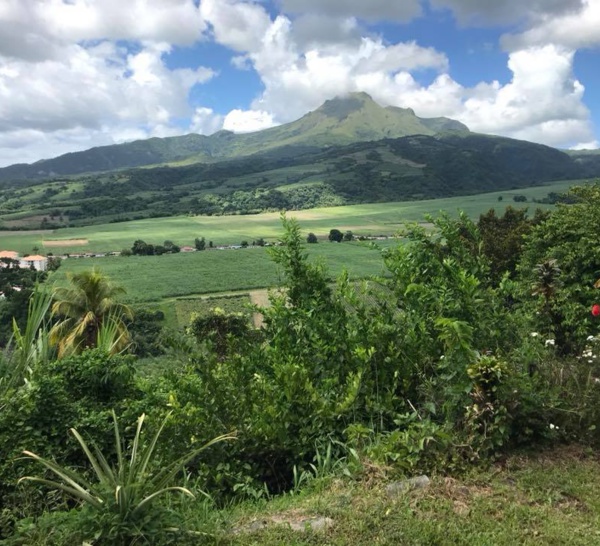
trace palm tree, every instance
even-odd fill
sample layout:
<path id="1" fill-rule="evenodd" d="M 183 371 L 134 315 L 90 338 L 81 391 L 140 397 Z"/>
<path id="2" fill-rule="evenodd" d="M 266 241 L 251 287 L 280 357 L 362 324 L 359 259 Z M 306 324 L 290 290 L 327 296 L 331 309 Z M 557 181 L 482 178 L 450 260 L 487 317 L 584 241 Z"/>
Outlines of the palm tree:
<path id="1" fill-rule="evenodd" d="M 71 286 L 57 288 L 54 294 L 55 302 L 52 307 L 52 316 L 63 318 L 50 329 L 50 343 L 58 346 L 58 357 L 80 352 L 84 349 L 97 346 L 99 341 L 105 339 L 107 331 L 111 333 L 113 343 L 107 344 L 103 341 L 103 346 L 110 346 L 110 353 L 117 353 L 126 348 L 131 341 L 124 319 L 134 317 L 131 308 L 117 301 L 117 297 L 126 292 L 122 287 L 113 285 L 106 276 L 95 268 L 93 270 L 74 274 L 68 272 L 67 277 Z"/>

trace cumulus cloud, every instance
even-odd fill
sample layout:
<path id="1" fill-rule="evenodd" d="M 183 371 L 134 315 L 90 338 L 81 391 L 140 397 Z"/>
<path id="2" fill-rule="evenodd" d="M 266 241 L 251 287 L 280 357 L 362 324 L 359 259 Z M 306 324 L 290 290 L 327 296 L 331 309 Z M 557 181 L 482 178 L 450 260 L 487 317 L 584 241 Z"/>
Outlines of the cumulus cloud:
<path id="1" fill-rule="evenodd" d="M 470 24 L 483 25 L 515 23 L 525 20 L 536 20 L 540 18 L 552 18 L 575 12 L 581 9 L 586 0 L 530 0 L 526 2 L 519 0 L 495 0 L 491 1 L 473 0 L 429 0 L 433 8 L 449 8 L 461 24 Z"/>
<path id="2" fill-rule="evenodd" d="M 511 50 L 550 43 L 562 45 L 573 49 L 596 46 L 600 44 L 600 0 L 583 0 L 582 9 L 566 13 L 559 17 L 546 15 L 534 26 L 523 33 L 504 36 L 502 41 L 505 47 Z"/>
<path id="3" fill-rule="evenodd" d="M 238 133 L 247 133 L 269 128 L 276 125 L 271 114 L 261 110 L 246 110 L 234 109 L 228 113 L 223 122 L 223 129 Z"/>
<path id="4" fill-rule="evenodd" d="M 285 11 L 291 13 L 303 13 L 312 12 L 337 17 L 355 17 L 369 21 L 397 21 L 404 22 L 409 21 L 421 14 L 420 0 L 404 0 L 400 1 L 378 0 L 281 0 L 280 3 Z"/>
<path id="5" fill-rule="evenodd" d="M 133 54 L 113 44 L 105 42 L 95 47 L 71 46 L 65 50 L 68 54 L 63 61 L 51 60 L 33 64 L 15 61 L 2 63 L 0 70 L 0 131 L 27 128 L 49 131 L 77 127 L 96 128 L 112 121 L 129 121 L 133 123 L 166 124 L 173 117 L 185 115 L 188 109 L 187 94 L 194 84 L 206 82 L 215 74 L 208 68 L 168 70 L 162 56 L 168 49 L 165 45 L 148 46 Z"/>
<path id="6" fill-rule="evenodd" d="M 307 13 L 295 19 L 292 28 L 292 40 L 301 47 L 315 47 L 331 45 L 331 44 L 338 45 L 344 43 L 359 43 L 362 37 L 362 30 L 359 26 L 355 17 L 346 17 L 342 18 L 312 13 Z"/>
<path id="7" fill-rule="evenodd" d="M 233 0 L 203 0 L 200 6 L 201 14 L 205 20 L 210 21 L 216 41 L 232 49 L 239 51 L 253 51 L 258 47 L 271 23 L 270 18 L 262 6 Z"/>
<path id="8" fill-rule="evenodd" d="M 319 106 L 323 101 L 336 95 L 356 91 L 366 91 L 382 104 L 413 108 L 417 114 L 425 117 L 446 116 L 461 120 L 474 130 L 536 141 L 557 146 L 570 146 L 592 141 L 594 136 L 589 113 L 583 102 L 584 86 L 573 77 L 573 51 L 559 46 L 548 45 L 523 48 L 508 54 L 508 66 L 514 76 L 506 86 L 495 82 L 483 82 L 471 88 L 463 86 L 448 74 L 449 61 L 443 53 L 412 42 L 388 44 L 378 37 L 364 36 L 358 41 L 342 40 L 332 44 L 298 40 L 293 21 L 281 15 L 272 19 L 259 4 L 251 4 L 251 12 L 230 0 L 224 4 L 215 0 L 205 0 L 211 7 L 211 13 L 204 13 L 217 39 L 227 33 L 225 12 L 235 11 L 237 20 L 236 44 L 246 43 L 247 49 L 239 48 L 246 64 L 251 63 L 264 84 L 264 90 L 252 105 L 253 110 L 272 113 L 273 120 L 280 123 L 290 121 Z M 544 2 L 543 6 L 536 0 L 526 5 L 512 0 L 505 0 L 492 4 L 465 0 L 436 0 L 436 6 L 450 7 L 463 18 L 484 16 L 487 21 L 528 17 L 537 9 L 537 17 L 559 13 L 568 19 L 570 11 L 581 5 L 579 1 Z M 422 85 L 413 74 L 420 69 L 432 69 L 440 72 L 430 85 Z M 260 19 L 264 33 L 260 38 L 254 34 L 252 23 Z M 318 10 L 311 3 L 301 2 L 296 6 Z M 325 10 L 341 4 L 332 2 L 323 4 Z"/>
<path id="9" fill-rule="evenodd" d="M 204 107 L 196 108 L 190 124 L 190 131 L 201 134 L 210 135 L 223 128 L 224 117 L 222 115 L 215 113 L 213 109 Z"/>
<path id="10" fill-rule="evenodd" d="M 153 136 L 169 136 L 183 132 L 175 120 L 190 117 L 193 111 L 188 102 L 189 91 L 196 85 L 205 83 L 217 74 L 208 67 L 168 69 L 165 58 L 175 44 L 185 46 L 202 39 L 206 26 L 195 0 L 105 0 L 98 2 L 77 0 L 1 0 L 0 6 L 0 165 L 52 156 L 97 145 Z M 21 142 L 27 134 L 27 149 L 16 145 Z"/>

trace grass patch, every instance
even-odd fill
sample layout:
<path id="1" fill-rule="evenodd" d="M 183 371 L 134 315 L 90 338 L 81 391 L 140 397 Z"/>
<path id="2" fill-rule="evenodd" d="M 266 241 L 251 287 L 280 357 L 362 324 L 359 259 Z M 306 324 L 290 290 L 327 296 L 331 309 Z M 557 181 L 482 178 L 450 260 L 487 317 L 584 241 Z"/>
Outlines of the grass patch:
<path id="1" fill-rule="evenodd" d="M 264 247 L 236 250 L 216 250 L 155 256 L 112 257 L 64 260 L 61 268 L 52 274 L 51 281 L 61 285 L 66 283 L 66 273 L 71 272 L 76 273 L 96 267 L 127 290 L 126 301 L 130 303 L 155 302 L 184 296 L 247 290 L 277 286 L 281 276 Z M 311 259 L 322 260 L 327 266 L 332 277 L 337 277 L 345 267 L 355 279 L 381 273 L 383 264 L 380 252 L 370 249 L 367 244 L 353 243 L 320 243 L 306 247 Z"/>
<path id="2" fill-rule="evenodd" d="M 254 504 L 247 505 L 226 518 L 234 521 L 230 527 L 241 531 L 232 535 L 230 530 L 220 539 L 219 544 L 234 545 L 375 545 L 479 545 L 500 546 L 552 544 L 587 545 L 600 543 L 600 462 L 597 456 L 577 448 L 560 448 L 555 451 L 528 456 L 512 456 L 503 464 L 486 471 L 478 470 L 463 478 L 433 477 L 430 487 L 391 498 L 385 492 L 385 482 L 366 480 L 356 483 L 334 481 L 324 490 L 303 495 L 280 498 L 261 507 Z M 331 518 L 332 526 L 322 531 L 292 531 L 289 524 L 316 516 Z M 251 532 L 261 521 L 270 523 L 263 529 Z"/>
<path id="3" fill-rule="evenodd" d="M 89 243 L 84 246 L 62 247 L 60 251 L 69 253 L 118 251 L 130 247 L 137 238 L 153 244 L 161 244 L 166 240 L 171 240 L 180 245 L 193 245 L 195 237 L 205 237 L 207 242 L 212 240 L 215 245 L 226 244 L 238 244 L 243 240 L 251 241 L 261 237 L 271 241 L 277 239 L 282 232 L 278 213 L 263 214 L 232 216 L 183 216 L 149 219 L 76 228 L 58 229 L 51 233 L 33 234 L 22 232 L 5 240 L 4 234 L 0 234 L 3 248 L 31 253 L 34 246 L 42 252 L 57 251 L 44 245 L 44 241 L 87 239 Z M 508 206 L 527 206 L 532 210 L 536 208 L 553 208 L 549 205 L 539 205 L 530 201 L 546 197 L 549 192 L 564 192 L 576 182 L 566 181 L 538 187 L 451 198 L 404 202 L 368 204 L 323 208 L 289 212 L 289 216 L 299 219 L 304 233 L 312 232 L 322 237 L 326 236 L 330 229 L 350 230 L 362 234 L 392 234 L 408 221 L 422 221 L 425 214 L 436 214 L 442 210 L 454 214 L 462 210 L 473 218 L 493 207 L 500 213 Z M 513 203 L 513 195 L 526 195 L 528 203 Z"/>

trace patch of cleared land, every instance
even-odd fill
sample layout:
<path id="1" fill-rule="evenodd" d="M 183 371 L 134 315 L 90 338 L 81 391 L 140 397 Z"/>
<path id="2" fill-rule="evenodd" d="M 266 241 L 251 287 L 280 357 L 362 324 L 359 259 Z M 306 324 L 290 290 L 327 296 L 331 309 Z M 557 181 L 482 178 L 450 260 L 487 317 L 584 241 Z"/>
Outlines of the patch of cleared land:
<path id="1" fill-rule="evenodd" d="M 65 240 L 44 240 L 42 244 L 46 247 L 66 247 L 83 246 L 88 245 L 89 242 L 88 239 L 67 239 Z"/>

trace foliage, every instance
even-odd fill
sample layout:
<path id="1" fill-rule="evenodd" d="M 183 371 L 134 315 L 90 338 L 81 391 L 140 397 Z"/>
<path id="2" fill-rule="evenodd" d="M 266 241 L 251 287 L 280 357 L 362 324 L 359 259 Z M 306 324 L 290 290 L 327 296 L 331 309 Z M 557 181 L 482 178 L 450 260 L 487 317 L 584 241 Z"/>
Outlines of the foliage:
<path id="1" fill-rule="evenodd" d="M 306 239 L 307 241 L 307 243 L 312 244 L 318 243 L 318 241 L 317 237 L 314 233 L 310 232 L 310 234 L 309 232 Z"/>
<path id="2" fill-rule="evenodd" d="M 196 315 L 185 332 L 161 332 L 167 352 L 158 362 L 138 361 L 132 356 L 109 356 L 100 349 L 32 367 L 28 382 L 0 400 L 0 445 L 9 446 L 0 465 L 0 492 L 9 508 L 4 520 L 17 521 L 15 540 L 34 535 L 31 518 L 49 509 L 64 511 L 70 501 L 61 492 L 47 495 L 39 488 L 15 489 L 14 475 L 32 475 L 33 459 L 12 460 L 24 448 L 57 467 L 82 469 L 67 478 L 94 481 L 94 466 L 64 434 L 68 425 L 87 430 L 98 450 L 89 450 L 103 469 L 99 453 L 109 461 L 120 459 L 110 409 L 127 421 L 145 412 L 151 423 L 162 423 L 153 453 L 157 466 L 169 467 L 216 435 L 238 430 L 240 440 L 231 445 L 219 444 L 185 465 L 187 488 L 208 490 L 218 505 L 236 498 L 262 499 L 284 491 L 321 487 L 330 475 L 386 472 L 403 475 L 459 470 L 503 457 L 515 446 L 539 448 L 556 440 L 600 446 L 597 424 L 600 414 L 598 321 L 581 302 L 585 329 L 571 330 L 569 299 L 591 302 L 600 272 L 586 254 L 588 248 L 561 242 L 558 230 L 578 232 L 595 200 L 593 189 L 577 190 L 578 200 L 538 222 L 512 210 L 500 218 L 490 212 L 476 224 L 465 215 L 432 217 L 428 226 L 407 225 L 397 246 L 384 242 L 385 250 L 356 244 L 307 246 L 297 221 L 283 217 L 283 237 L 269 249 L 283 283 L 269 294 L 270 307 L 254 309 L 264 315 L 261 329 L 250 330 L 248 316 L 218 310 Z M 386 263 L 384 275 L 359 282 L 344 271 L 334 284 L 322 261 L 314 258 L 327 246 L 327 253 L 359 248 Z M 78 542 L 93 536 L 91 529 L 119 529 L 113 514 L 100 518 L 92 503 L 110 490 L 91 493 L 92 507 L 76 509 L 55 518 Z M 169 519 L 189 509 L 164 496 L 147 516 L 155 525 L 146 530 L 146 539 L 157 544 L 187 540 L 183 535 L 164 537 L 161 528 L 183 526 Z M 192 258 L 218 261 L 225 252 L 196 252 Z M 183 302 L 182 311 L 201 311 L 212 303 Z M 547 255 L 542 241 L 552 230 L 556 253 Z M 576 283 L 574 270 L 591 277 L 589 288 Z M 232 253 L 239 260 L 264 253 L 259 249 Z M 155 331 L 142 321 L 140 336 L 150 339 Z M 188 255 L 170 257 L 176 264 L 193 263 Z M 515 275 L 511 273 L 518 250 L 523 249 Z M 140 433 L 126 428 L 123 433 L 134 441 Z M 39 522 L 46 529 L 52 516 L 43 515 Z M 187 273 L 202 277 L 200 268 L 187 268 Z M 528 233 L 526 245 L 521 248 L 521 235 Z M 156 258 L 134 257 L 134 262 Z"/>
<path id="3" fill-rule="evenodd" d="M 335 228 L 330 230 L 328 237 L 329 241 L 334 242 L 341 242 L 343 239 L 343 235 L 341 231 Z"/>
<path id="4" fill-rule="evenodd" d="M 34 289 L 28 306 L 27 323 L 23 332 L 13 317 L 13 335 L 9 343 L 6 357 L 0 359 L 0 393 L 4 394 L 25 382 L 35 366 L 44 365 L 50 360 L 51 353 L 48 341 L 48 333 L 46 325 L 47 315 L 52 299 L 49 293 L 38 285 Z"/>
<path id="5" fill-rule="evenodd" d="M 124 289 L 114 285 L 99 270 L 95 270 L 66 275 L 71 285 L 67 288 L 58 287 L 55 291 L 55 302 L 52 307 L 52 315 L 63 318 L 50 329 L 50 342 L 58 347 L 59 357 L 80 352 L 84 349 L 96 346 L 100 341 L 104 340 L 110 355 L 124 350 L 130 344 L 130 337 L 124 319 L 134 317 L 129 307 L 117 301 L 117 297 L 124 293 Z"/>
<path id="6" fill-rule="evenodd" d="M 205 238 L 203 237 L 201 238 L 196 238 L 194 242 L 194 243 L 196 250 L 201 251 L 205 250 L 206 244 Z"/>
<path id="7" fill-rule="evenodd" d="M 160 340 L 165 317 L 163 311 L 144 307 L 135 309 L 133 320 L 127 323 L 127 328 L 131 337 L 131 345 L 132 351 L 137 357 L 157 356 L 163 353 L 163 349 Z"/>
<path id="8" fill-rule="evenodd" d="M 17 261 L 3 258 L 0 262 L 0 291 L 4 297 L 0 298 L 0 347 L 5 347 L 13 333 L 14 320 L 22 331 L 26 328 L 28 304 L 36 285 L 44 282 L 47 277 L 47 273 L 34 270 L 30 268 L 20 268 Z"/>
<path id="9" fill-rule="evenodd" d="M 232 344 L 233 339 L 241 337 L 247 334 L 249 328 L 248 319 L 243 313 L 235 312 L 226 312 L 222 309 L 217 307 L 207 314 L 200 315 L 196 313 L 192 313 L 189 326 L 187 330 L 189 334 L 195 337 L 198 342 L 208 342 L 219 357 L 225 357 Z"/>
<path id="10" fill-rule="evenodd" d="M 576 202 L 572 204 L 558 204 L 555 212 L 545 221 L 535 227 L 528 239 L 519 269 L 524 291 L 523 298 L 528 302 L 532 311 L 543 311 L 540 317 L 546 324 L 538 322 L 535 327 L 552 334 L 561 352 L 572 354 L 577 353 L 583 346 L 588 335 L 594 334 L 589 309 L 595 301 L 594 284 L 600 273 L 600 248 L 597 243 L 597 235 L 600 231 L 600 184 L 576 188 L 569 194 Z"/>
<path id="11" fill-rule="evenodd" d="M 42 477 L 23 476 L 20 481 L 30 481 L 62 491 L 84 506 L 83 511 L 93 512 L 93 516 L 81 519 L 90 527 L 84 530 L 99 545 L 125 545 L 142 540 L 152 544 L 170 531 L 181 532 L 165 527 L 170 523 L 165 514 L 165 508 L 157 505 L 158 497 L 174 491 L 193 497 L 192 491 L 183 487 L 170 485 L 184 465 L 216 442 L 233 439 L 232 435 L 220 436 L 157 470 L 153 459 L 158 440 L 165 425 L 164 421 L 147 445 L 142 445 L 141 431 L 145 416 L 139 418 L 129 456 L 125 454 L 116 416 L 113 411 L 116 463 L 113 467 L 96 445 L 89 445 L 75 429 L 70 429 L 93 468 L 96 483 L 89 481 L 86 476 L 29 451 L 24 451 L 25 456 L 39 463 L 53 474 L 60 481 L 55 481 Z"/>
<path id="12" fill-rule="evenodd" d="M 515 209 L 509 206 L 505 210 L 504 215 L 498 217 L 494 209 L 490 209 L 487 213 L 480 215 L 477 225 L 481 235 L 483 252 L 490 261 L 490 277 L 494 283 L 499 283 L 504 274 L 508 273 L 511 278 L 515 276 L 517 264 L 521 257 L 524 238 L 531 230 L 533 226 L 542 222 L 545 218 L 545 214 L 538 209 L 533 218 L 528 218 L 526 209 Z"/>

